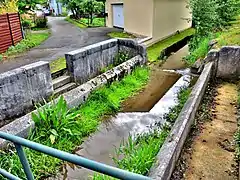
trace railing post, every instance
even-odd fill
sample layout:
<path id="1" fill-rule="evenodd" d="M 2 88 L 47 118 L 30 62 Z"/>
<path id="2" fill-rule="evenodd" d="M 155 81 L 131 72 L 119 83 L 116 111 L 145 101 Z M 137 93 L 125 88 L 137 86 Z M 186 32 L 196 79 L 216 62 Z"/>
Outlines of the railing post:
<path id="1" fill-rule="evenodd" d="M 14 143 L 15 146 L 19 157 L 25 173 L 27 177 L 28 180 L 34 180 L 34 176 L 33 175 L 28 161 L 25 154 L 23 149 L 22 146 L 16 143 Z"/>

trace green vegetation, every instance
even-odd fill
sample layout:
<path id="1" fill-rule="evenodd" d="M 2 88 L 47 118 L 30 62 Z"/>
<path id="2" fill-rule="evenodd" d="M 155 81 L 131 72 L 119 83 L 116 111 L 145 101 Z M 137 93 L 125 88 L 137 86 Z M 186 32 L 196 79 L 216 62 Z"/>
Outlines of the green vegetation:
<path id="1" fill-rule="evenodd" d="M 112 32 L 108 33 L 108 37 L 109 36 L 112 38 L 137 38 L 135 36 L 126 32 Z"/>
<path id="2" fill-rule="evenodd" d="M 166 120 L 170 123 L 170 125 L 161 127 L 155 127 L 151 132 L 144 134 L 138 136 L 134 141 L 130 135 L 126 142 L 124 141 L 121 143 L 120 148 L 116 150 L 116 155 L 113 159 L 116 164 L 119 168 L 144 175 L 148 173 L 153 164 L 156 160 L 156 156 L 168 135 L 170 132 L 172 124 L 173 125 L 182 109 L 190 94 L 192 88 L 182 88 L 178 95 L 179 104 L 171 109 L 169 113 L 165 115 Z M 107 176 L 95 174 L 93 178 L 95 180 L 107 180 L 114 179 Z"/>
<path id="3" fill-rule="evenodd" d="M 14 46 L 9 47 L 9 48 L 5 53 L 1 54 L 4 60 L 12 56 L 19 55 L 17 54 L 22 53 L 26 51 L 31 48 L 35 47 L 39 45 L 48 38 L 50 34 L 47 32 L 42 32 L 40 33 L 35 33 L 27 34 L 26 38 L 24 39 L 20 42 Z"/>
<path id="4" fill-rule="evenodd" d="M 61 70 L 66 68 L 66 59 L 63 57 L 62 57 L 58 58 L 58 59 L 51 62 L 50 63 L 50 67 L 51 73 L 54 73 Z"/>
<path id="5" fill-rule="evenodd" d="M 104 18 L 93 18 L 93 22 L 91 23 L 89 22 L 90 23 L 88 27 L 88 22 L 89 20 L 87 18 L 75 19 L 71 19 L 70 17 L 66 17 L 68 18 L 64 19 L 71 23 L 79 27 L 80 28 L 95 27 L 101 27 L 105 26 Z"/>
<path id="6" fill-rule="evenodd" d="M 87 25 L 82 23 L 78 20 L 72 19 L 70 17 L 66 17 L 68 18 L 65 18 L 65 20 L 71 23 L 80 28 L 87 28 Z"/>
<path id="7" fill-rule="evenodd" d="M 82 144 L 83 138 L 94 132 L 104 116 L 116 113 L 120 108 L 121 102 L 127 98 L 133 95 L 143 87 L 147 83 L 149 76 L 149 72 L 148 68 L 144 67 L 142 68 L 136 68 L 131 75 L 126 76 L 120 82 L 114 82 L 110 85 L 105 86 L 97 90 L 90 95 L 86 103 L 75 109 L 67 110 L 66 103 L 62 97 L 60 99 L 57 103 L 53 103 L 50 105 L 45 105 L 42 109 L 38 109 L 38 113 L 33 115 L 33 119 L 35 122 L 36 127 L 28 138 L 33 141 L 52 147 L 69 152 L 72 152 L 76 146 Z M 25 149 L 27 156 L 36 179 L 45 178 L 56 173 L 62 162 L 55 158 L 27 149 Z M 0 167 L 24 179 L 24 173 L 18 157 L 14 149 L 6 152 L 0 151 Z"/>
<path id="8" fill-rule="evenodd" d="M 174 35 L 159 42 L 154 44 L 151 46 L 147 48 L 148 58 L 149 61 L 152 62 L 156 61 L 160 55 L 163 50 L 181 40 L 188 36 L 190 36 L 194 34 L 194 29 L 190 28 L 191 29 L 188 29 L 179 33 L 177 33 Z"/>
<path id="9" fill-rule="evenodd" d="M 210 41 L 212 40 L 216 40 L 217 44 L 216 43 L 215 48 L 221 48 L 222 46 L 231 45 L 240 45 L 240 16 L 236 17 L 236 20 L 230 22 L 229 26 L 226 27 L 220 31 L 210 35 L 207 37 L 205 37 L 201 38 L 201 42 L 199 42 L 197 47 L 196 47 L 192 50 L 191 51 L 190 55 L 189 55 L 185 58 L 186 62 L 188 65 L 192 65 L 195 61 L 199 59 L 203 59 L 207 54 L 210 49 L 209 44 Z"/>
<path id="10" fill-rule="evenodd" d="M 92 24 L 89 20 L 90 19 L 85 18 L 81 18 L 80 23 L 81 23 L 89 27 L 103 27 L 105 26 L 105 22 L 104 18 L 93 18 Z M 89 26 L 88 25 L 89 22 Z"/>
<path id="11" fill-rule="evenodd" d="M 232 22 L 235 16 L 239 14 L 240 0 L 190 0 L 189 6 L 193 16 L 193 24 L 196 31 L 195 35 L 191 40 L 189 44 L 190 50 L 190 54 L 186 58 L 186 62 L 191 65 L 197 60 L 203 58 L 207 53 L 209 49 L 208 42 L 216 37 L 219 42 L 218 47 L 222 45 L 234 45 L 239 44 L 239 41 L 234 39 L 239 39 L 239 29 L 235 26 L 234 30 L 231 28 L 229 28 L 229 25 L 238 23 L 240 22 Z"/>
<path id="12" fill-rule="evenodd" d="M 149 133 L 138 136 L 136 140 L 134 140 L 130 135 L 126 142 L 123 141 L 120 147 L 116 152 L 116 157 L 114 158 L 114 162 L 116 163 L 119 168 L 127 170 L 136 173 L 144 175 L 146 175 L 152 166 L 155 161 L 155 158 L 165 140 L 168 135 L 170 129 L 167 127 L 162 128 L 164 129 L 155 129 L 154 132 Z M 125 157 L 123 158 L 121 160 L 121 157 Z"/>

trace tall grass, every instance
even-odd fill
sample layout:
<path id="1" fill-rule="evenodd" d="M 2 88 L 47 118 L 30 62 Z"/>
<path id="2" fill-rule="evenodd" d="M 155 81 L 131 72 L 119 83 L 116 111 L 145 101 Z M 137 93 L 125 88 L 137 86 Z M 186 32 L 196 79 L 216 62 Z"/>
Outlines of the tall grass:
<path id="1" fill-rule="evenodd" d="M 81 144 L 84 137 L 95 131 L 103 116 L 113 114 L 118 111 L 123 100 L 133 95 L 145 85 L 148 80 L 149 74 L 148 68 L 145 67 L 141 68 L 136 68 L 131 75 L 124 77 L 121 81 L 112 83 L 111 85 L 105 86 L 92 93 L 86 103 L 76 109 L 69 110 L 67 109 L 65 100 L 61 97 L 59 101 L 50 105 L 46 105 L 43 109 L 38 109 L 38 113 L 32 115 L 36 125 L 36 127 L 28 138 L 33 141 L 52 147 L 69 152 L 73 152 L 74 148 Z M 32 150 L 26 149 L 27 156 L 36 179 L 41 179 L 56 174 L 62 162 L 55 158 L 36 152 Z M 21 165 L 15 150 L 11 150 L 4 152 L 0 152 L 0 167 L 14 174 L 21 178 L 25 178 Z"/>
<path id="2" fill-rule="evenodd" d="M 116 154 L 113 159 L 115 163 L 119 168 L 144 175 L 148 175 L 147 174 L 156 160 L 156 156 L 158 153 L 169 133 L 173 124 L 174 124 L 178 116 L 182 109 L 190 94 L 191 90 L 190 88 L 181 89 L 178 95 L 178 99 L 179 103 L 175 106 L 171 108 L 169 113 L 164 115 L 168 123 L 168 124 L 161 127 L 157 125 L 151 132 L 140 135 L 134 140 L 130 135 L 126 141 L 122 141 L 119 149 L 116 149 Z M 95 174 L 93 178 L 95 180 L 107 180 L 112 178 L 99 174 Z"/>

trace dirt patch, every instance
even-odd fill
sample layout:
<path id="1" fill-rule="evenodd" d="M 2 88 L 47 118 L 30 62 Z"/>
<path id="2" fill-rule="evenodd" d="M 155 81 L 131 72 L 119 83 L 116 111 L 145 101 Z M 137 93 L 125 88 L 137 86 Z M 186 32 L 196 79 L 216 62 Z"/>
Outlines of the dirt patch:
<path id="1" fill-rule="evenodd" d="M 211 179 L 216 180 L 228 180 L 237 179 L 236 164 L 234 157 L 234 141 L 233 136 L 237 128 L 237 111 L 236 107 L 237 95 L 237 89 L 236 85 L 229 83 L 224 83 L 217 86 L 215 90 L 209 90 L 197 115 L 196 119 L 198 124 L 195 127 L 191 134 L 192 137 L 188 139 L 188 140 L 171 179 L 177 180 L 178 179 L 196 180 L 198 179 L 207 180 Z"/>

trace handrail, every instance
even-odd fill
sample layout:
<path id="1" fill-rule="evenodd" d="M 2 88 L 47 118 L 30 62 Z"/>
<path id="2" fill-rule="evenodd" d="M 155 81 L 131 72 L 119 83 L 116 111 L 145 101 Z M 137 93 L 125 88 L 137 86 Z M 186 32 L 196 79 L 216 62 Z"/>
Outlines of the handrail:
<path id="1" fill-rule="evenodd" d="M 82 157 L 62 151 L 53 148 L 34 142 L 30 141 L 20 137 L 16 136 L 3 132 L 0 131 L 0 138 L 2 138 L 7 140 L 13 142 L 16 148 L 18 155 L 23 166 L 23 168 L 28 180 L 30 180 L 34 179 L 33 175 L 30 168 L 28 161 L 26 157 L 23 149 L 22 146 L 27 147 L 29 148 L 57 158 L 83 167 L 103 174 L 108 175 L 115 178 L 127 180 L 150 180 L 150 178 L 139 174 L 134 173 L 114 167 L 101 163 Z M 17 177 L 11 174 L 0 168 L 0 174 L 10 179 L 17 179 Z"/>

